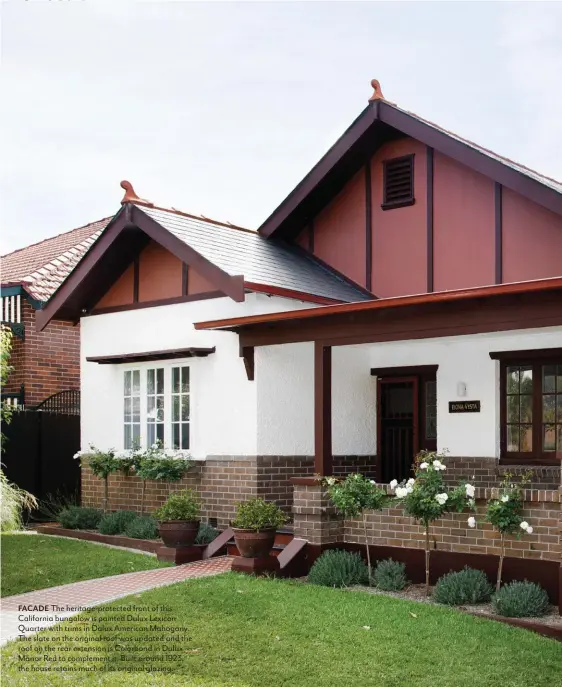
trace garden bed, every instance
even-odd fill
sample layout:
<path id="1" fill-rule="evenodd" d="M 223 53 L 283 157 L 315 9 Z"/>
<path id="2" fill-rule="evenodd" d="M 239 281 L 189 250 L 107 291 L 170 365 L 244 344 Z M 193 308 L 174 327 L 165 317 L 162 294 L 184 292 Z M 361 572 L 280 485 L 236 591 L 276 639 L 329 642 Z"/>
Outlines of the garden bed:
<path id="1" fill-rule="evenodd" d="M 476 605 L 454 606 L 445 606 L 434 601 L 431 596 L 426 596 L 424 584 L 412 584 L 400 592 L 389 592 L 362 585 L 355 585 L 346 589 L 350 591 L 357 591 L 422 603 L 426 603 L 443 608 L 450 608 L 476 616 L 501 622 L 536 632 L 542 635 L 547 636 L 562 642 L 562 617 L 553 606 L 549 614 L 541 617 L 529 618 L 511 618 L 498 615 L 494 612 L 490 603 L 484 603 Z"/>
<path id="2" fill-rule="evenodd" d="M 39 534 L 54 535 L 77 539 L 102 543 L 125 548 L 134 549 L 152 553 L 156 553 L 159 548 L 163 546 L 162 539 L 138 539 L 129 537 L 122 535 L 105 535 L 93 530 L 81 530 L 65 528 L 55 522 L 42 525 L 38 525 L 34 528 Z"/>

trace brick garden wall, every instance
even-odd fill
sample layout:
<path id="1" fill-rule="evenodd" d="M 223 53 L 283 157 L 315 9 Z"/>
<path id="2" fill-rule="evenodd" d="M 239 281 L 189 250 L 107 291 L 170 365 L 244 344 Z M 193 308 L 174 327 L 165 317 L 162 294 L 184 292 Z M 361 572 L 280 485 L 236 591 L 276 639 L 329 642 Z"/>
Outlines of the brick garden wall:
<path id="1" fill-rule="evenodd" d="M 531 535 L 523 534 L 520 540 L 513 536 L 506 537 L 506 556 L 560 561 L 562 552 L 560 529 L 562 525 L 561 500 L 562 490 L 525 490 L 523 518 L 534 528 Z M 430 528 L 430 539 L 434 548 L 444 551 L 500 555 L 500 543 L 499 536 L 488 523 L 483 523 L 487 500 L 497 495 L 494 489 L 476 489 L 476 513 L 472 513 L 478 522 L 476 529 L 468 527 L 467 518 L 472 514 L 468 512 L 447 514 Z M 367 517 L 368 542 L 373 545 L 424 548 L 424 530 L 411 518 L 403 514 L 402 508 L 392 508 L 377 512 L 368 512 Z M 364 543 L 363 519 L 349 519 L 343 523 L 343 541 L 351 543 Z"/>
<path id="2" fill-rule="evenodd" d="M 13 348 L 10 363 L 15 369 L 11 374 L 5 387 L 4 392 L 19 392 L 22 382 L 25 387 L 25 404 L 29 406 L 38 404 L 54 393 L 71 388 L 80 388 L 80 327 L 71 323 L 54 320 L 41 332 L 37 332 L 35 324 L 36 311 L 24 297 L 21 302 L 21 316 L 25 329 L 25 337 L 23 341 L 17 337 L 13 337 Z"/>
<path id="3" fill-rule="evenodd" d="M 235 516 L 236 503 L 257 496 L 274 501 L 290 515 L 293 504 L 293 486 L 290 478 L 301 476 L 312 476 L 314 471 L 312 457 L 304 456 L 217 456 L 207 458 L 206 462 L 198 463 L 177 483 L 172 484 L 147 481 L 145 495 L 145 512 L 151 513 L 166 500 L 169 491 L 190 488 L 197 492 L 201 500 L 203 519 L 216 518 L 219 528 L 225 528 Z M 109 477 L 109 510 L 140 510 L 142 483 L 137 477 L 115 473 Z M 95 477 L 88 468 L 82 468 L 82 506 L 101 507 L 103 502 L 103 481 Z M 366 472 L 373 463 L 373 457 L 342 456 L 334 458 L 336 474 L 359 471 Z"/>

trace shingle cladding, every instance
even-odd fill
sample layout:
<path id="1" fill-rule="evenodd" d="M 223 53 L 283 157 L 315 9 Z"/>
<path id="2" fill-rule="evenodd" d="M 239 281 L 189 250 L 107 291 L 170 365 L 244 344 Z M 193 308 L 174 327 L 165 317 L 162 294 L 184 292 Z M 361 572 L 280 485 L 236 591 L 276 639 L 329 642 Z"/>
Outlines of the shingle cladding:
<path id="1" fill-rule="evenodd" d="M 373 298 L 299 249 L 277 240 L 264 238 L 256 232 L 223 225 L 161 209 L 140 206 L 139 209 L 171 233 L 225 272 L 231 275 L 243 275 L 245 281 L 300 292 L 347 302 L 363 301 Z"/>

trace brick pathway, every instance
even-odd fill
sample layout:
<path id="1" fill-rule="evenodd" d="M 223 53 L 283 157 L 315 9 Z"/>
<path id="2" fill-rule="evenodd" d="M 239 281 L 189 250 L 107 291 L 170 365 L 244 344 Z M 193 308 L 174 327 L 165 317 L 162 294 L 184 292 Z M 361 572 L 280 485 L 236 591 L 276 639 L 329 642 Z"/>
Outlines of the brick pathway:
<path id="1" fill-rule="evenodd" d="M 74 583 L 3 598 L 0 602 L 1 616 L 0 645 L 22 634 L 20 624 L 28 628 L 22 633 L 27 636 L 62 619 L 76 614 L 81 611 L 65 610 L 69 607 L 85 608 L 107 603 L 132 594 L 190 579 L 216 575 L 229 571 L 232 563 L 232 557 L 219 557 L 178 566 L 117 575 Z M 23 605 L 40 605 L 49 607 L 48 612 L 30 611 L 25 612 L 18 609 Z M 40 616 L 42 621 L 21 621 L 20 615 L 30 616 L 34 614 Z"/>

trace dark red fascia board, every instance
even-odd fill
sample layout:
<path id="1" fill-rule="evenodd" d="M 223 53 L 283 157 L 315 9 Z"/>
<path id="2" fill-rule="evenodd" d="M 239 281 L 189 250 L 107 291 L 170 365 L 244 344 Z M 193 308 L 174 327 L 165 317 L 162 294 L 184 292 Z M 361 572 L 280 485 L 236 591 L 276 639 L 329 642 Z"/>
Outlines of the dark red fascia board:
<path id="1" fill-rule="evenodd" d="M 199 322 L 194 324 L 195 330 L 228 329 L 234 331 L 238 331 L 246 326 L 262 325 L 299 320 L 312 320 L 316 318 L 336 316 L 340 314 L 357 313 L 398 308 L 411 306 L 462 301 L 474 299 L 486 299 L 504 295 L 525 294 L 540 292 L 545 292 L 562 289 L 562 277 L 489 286 L 389 298 L 341 304 L 288 312 L 282 312 L 236 318 Z"/>
<path id="2" fill-rule="evenodd" d="M 243 302 L 245 297 L 244 281 L 242 275 L 231 276 L 212 263 L 145 214 L 140 208 L 132 204 L 125 204 L 108 225 L 100 237 L 90 248 L 72 272 L 37 314 L 36 321 L 38 331 L 42 331 L 53 318 L 79 320 L 81 309 L 85 307 L 93 307 L 94 303 L 88 303 L 77 305 L 86 295 L 93 281 L 93 272 L 116 240 L 126 229 L 137 228 L 147 237 L 155 241 L 175 255 L 182 261 L 192 266 L 220 290 L 237 302 Z M 72 302 L 72 316 L 67 313 L 63 316 L 65 306 L 69 307 Z"/>
<path id="3" fill-rule="evenodd" d="M 509 163 L 492 157 L 472 146 L 468 143 L 384 101 L 379 100 L 371 103 L 359 116 L 350 127 L 258 229 L 263 236 L 271 236 L 283 233 L 283 226 L 291 215 L 308 196 L 313 192 L 332 170 L 336 168 L 347 151 L 363 137 L 374 123 L 378 121 L 419 141 L 445 155 L 492 179 L 502 185 L 545 207 L 558 215 L 562 215 L 562 194 L 509 165 Z"/>
<path id="4" fill-rule="evenodd" d="M 86 357 L 86 361 L 101 364 L 114 364 L 131 363 L 195 357 L 205 357 L 215 352 L 215 347 L 209 347 L 205 348 L 199 347 L 188 347 L 190 348 L 164 350 L 136 353 L 121 354 L 115 355 Z"/>

